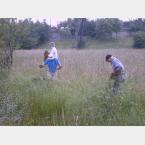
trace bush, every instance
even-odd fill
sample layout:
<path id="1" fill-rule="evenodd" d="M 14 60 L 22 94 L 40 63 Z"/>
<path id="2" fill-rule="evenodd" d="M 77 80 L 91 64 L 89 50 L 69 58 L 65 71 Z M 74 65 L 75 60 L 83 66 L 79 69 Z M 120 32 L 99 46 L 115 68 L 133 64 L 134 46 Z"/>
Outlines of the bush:
<path id="1" fill-rule="evenodd" d="M 134 42 L 133 47 L 136 48 L 145 48 L 145 32 L 139 32 L 134 35 L 134 40 L 133 38 Z"/>

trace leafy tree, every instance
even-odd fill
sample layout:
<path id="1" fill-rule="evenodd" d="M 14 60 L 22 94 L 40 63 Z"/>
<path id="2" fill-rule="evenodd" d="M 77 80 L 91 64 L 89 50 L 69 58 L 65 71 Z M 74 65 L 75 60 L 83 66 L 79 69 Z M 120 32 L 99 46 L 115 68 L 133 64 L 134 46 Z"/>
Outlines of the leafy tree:
<path id="1" fill-rule="evenodd" d="M 61 27 L 59 31 L 61 38 L 66 39 L 72 38 L 71 37 L 71 31 L 69 27 Z"/>
<path id="2" fill-rule="evenodd" d="M 17 48 L 25 49 L 29 49 L 37 46 L 49 40 L 51 28 L 50 27 L 45 21 L 42 23 L 41 24 L 38 20 L 35 24 L 31 19 L 26 19 L 24 20 L 22 22 L 22 20 L 18 22 L 17 27 L 16 37 L 17 41 L 16 44 Z"/>
<path id="3" fill-rule="evenodd" d="M 134 36 L 134 42 L 133 46 L 136 48 L 145 48 L 145 32 L 137 32 Z"/>
<path id="4" fill-rule="evenodd" d="M 5 47 L 14 47 L 15 43 L 15 39 L 16 25 L 16 19 L 14 18 L 0 18 L 0 40 L 3 44 Z"/>
<path id="5" fill-rule="evenodd" d="M 111 39 L 112 37 L 112 33 L 115 32 L 116 34 L 116 40 L 117 38 L 117 33 L 120 31 L 121 27 L 121 23 L 119 19 L 115 18 L 104 18 L 100 19 L 97 19 L 96 22 L 96 38 L 101 39 Z"/>
<path id="6" fill-rule="evenodd" d="M 121 21 L 117 18 L 113 18 L 109 19 L 112 27 L 112 31 L 116 33 L 116 38 L 117 40 L 117 36 L 118 32 L 121 30 Z"/>
<path id="7" fill-rule="evenodd" d="M 129 33 L 141 31 L 145 31 L 145 19 L 138 18 L 138 19 L 131 21 L 129 21 L 129 27 L 128 25 L 129 29 L 128 31 L 131 32 Z"/>
<path id="8" fill-rule="evenodd" d="M 112 38 L 112 32 L 113 32 L 112 28 L 112 24 L 111 24 L 109 19 L 107 18 L 103 19 L 98 19 L 96 22 L 96 38 L 101 39 L 108 39 Z"/>
<path id="9" fill-rule="evenodd" d="M 83 35 L 86 36 L 95 37 L 96 35 L 95 29 L 96 31 L 96 25 L 95 21 L 91 20 L 93 21 L 90 21 L 86 20 L 84 27 Z"/>
<path id="10" fill-rule="evenodd" d="M 10 68 L 11 63 L 12 65 L 13 55 L 13 49 L 15 46 L 15 40 L 16 42 L 15 38 L 16 24 L 16 19 L 14 18 L 1 18 L 0 21 L 0 69 L 5 68 Z"/>

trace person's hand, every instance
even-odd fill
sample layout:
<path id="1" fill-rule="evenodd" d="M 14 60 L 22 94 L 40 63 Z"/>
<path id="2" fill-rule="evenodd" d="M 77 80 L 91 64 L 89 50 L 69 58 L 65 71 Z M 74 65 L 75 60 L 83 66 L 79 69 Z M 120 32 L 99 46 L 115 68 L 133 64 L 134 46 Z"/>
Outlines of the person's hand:
<path id="1" fill-rule="evenodd" d="M 61 64 L 58 68 L 59 71 L 63 66 Z"/>
<path id="2" fill-rule="evenodd" d="M 115 77 L 115 73 L 113 73 L 115 72 L 111 73 L 110 78 L 111 79 L 113 79 Z"/>
<path id="3" fill-rule="evenodd" d="M 43 65 L 39 65 L 39 68 L 43 68 Z"/>

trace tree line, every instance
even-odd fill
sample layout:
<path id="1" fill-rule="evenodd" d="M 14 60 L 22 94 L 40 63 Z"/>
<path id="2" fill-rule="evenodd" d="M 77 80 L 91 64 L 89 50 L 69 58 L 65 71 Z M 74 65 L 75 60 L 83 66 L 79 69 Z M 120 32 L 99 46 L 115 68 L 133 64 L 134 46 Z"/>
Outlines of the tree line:
<path id="1" fill-rule="evenodd" d="M 132 20 L 127 21 L 123 21 L 117 18 L 104 18 L 93 20 L 89 20 L 85 18 L 84 18 L 85 20 L 83 28 L 83 36 L 87 36 L 98 39 L 112 39 L 112 33 L 114 33 L 116 34 L 116 38 L 117 40 L 117 36 L 118 32 L 123 31 L 129 32 L 130 34 L 131 35 L 135 33 L 135 32 L 144 31 L 145 31 L 145 19 L 140 18 Z M 75 36 L 75 33 L 77 33 L 77 30 L 80 24 L 79 21 L 83 18 L 76 18 L 72 19 L 67 19 L 66 21 L 62 22 L 58 25 L 59 32 L 67 36 L 72 35 L 70 36 Z"/>
<path id="2" fill-rule="evenodd" d="M 30 49 L 37 46 L 42 44 L 49 40 L 50 33 L 51 29 L 49 25 L 47 24 L 45 20 L 42 22 L 36 21 L 38 22 L 33 22 L 32 19 L 28 19 L 20 20 L 18 21 L 17 19 L 13 18 L 1 18 L 0 21 L 0 42 L 1 46 L 3 46 L 10 47 L 8 46 L 14 47 L 17 49 Z"/>
<path id="3" fill-rule="evenodd" d="M 116 35 L 115 39 L 118 39 L 118 33 L 122 31 L 127 32 L 132 36 L 134 41 L 133 46 L 133 47 L 138 48 L 145 48 L 145 19 L 141 18 L 136 19 L 127 21 L 123 21 L 117 18 L 104 18 L 93 20 L 89 20 L 85 18 L 76 18 L 72 19 L 68 19 L 65 21 L 60 23 L 57 27 L 59 34 L 60 32 L 61 38 L 69 39 L 70 37 L 71 39 L 74 38 L 78 41 L 78 49 L 80 45 L 80 43 L 83 48 L 84 46 L 85 41 L 83 41 L 83 37 L 87 36 L 88 37 L 101 40 L 109 40 L 114 39 L 113 34 L 113 33 L 116 34 L 115 37 Z M 83 22 L 83 26 L 82 24 L 81 22 Z"/>
<path id="4" fill-rule="evenodd" d="M 47 42 L 50 41 L 51 36 L 54 31 L 54 29 L 57 34 L 59 34 L 62 39 L 75 39 L 77 43 L 77 48 L 81 48 L 85 47 L 85 37 L 89 37 L 95 39 L 107 40 L 114 39 L 113 37 L 112 39 L 112 33 L 116 33 L 116 39 L 118 38 L 118 34 L 120 31 L 124 31 L 129 32 L 132 37 L 133 35 L 134 41 L 134 47 L 141 48 L 145 48 L 145 19 L 141 18 L 136 19 L 132 20 L 126 21 L 125 22 L 117 18 L 103 18 L 94 20 L 90 20 L 86 18 L 68 18 L 67 20 L 60 23 L 55 27 L 52 27 L 45 22 L 47 21 L 39 22 L 40 21 L 33 22 L 31 18 L 26 19 L 22 20 L 18 20 L 17 18 L 0 18 L 0 68 L 4 68 L 5 67 L 9 68 L 12 63 L 13 57 L 13 50 L 16 49 L 30 49 L 38 47 L 38 46 Z"/>
<path id="5" fill-rule="evenodd" d="M 115 33 L 116 35 L 116 40 L 118 37 L 118 33 L 123 30 L 130 33 L 130 35 L 134 35 L 134 33 L 140 32 L 144 32 L 145 30 L 145 19 L 140 18 L 133 20 L 125 21 L 125 22 L 117 18 L 103 18 L 94 20 L 90 20 L 85 18 L 68 18 L 67 20 L 60 23 L 55 27 L 56 32 L 59 34 L 62 39 L 74 39 L 83 41 L 83 37 L 88 37 L 96 39 L 107 40 L 113 39 L 111 34 Z M 35 48 L 40 45 L 50 40 L 51 35 L 53 32 L 54 28 L 47 24 L 45 20 L 42 22 L 38 22 L 40 21 L 33 22 L 31 18 L 22 20 L 19 20 L 15 18 L 0 18 L 0 47 L 12 47 L 18 49 L 28 49 Z"/>

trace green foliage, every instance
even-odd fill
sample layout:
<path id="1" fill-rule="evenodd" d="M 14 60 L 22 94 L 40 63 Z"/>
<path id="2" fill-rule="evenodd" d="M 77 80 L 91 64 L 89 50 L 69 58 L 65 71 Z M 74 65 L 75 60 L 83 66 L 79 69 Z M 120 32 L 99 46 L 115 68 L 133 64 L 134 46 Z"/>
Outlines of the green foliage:
<path id="1" fill-rule="evenodd" d="M 0 46 L 3 47 L 14 47 L 15 45 L 15 40 L 16 24 L 16 19 L 14 18 L 0 18 L 0 44 L 1 44 Z"/>
<path id="2" fill-rule="evenodd" d="M 72 36 L 75 36 L 77 32 L 79 36 L 80 32 L 81 31 L 82 31 L 82 35 L 85 36 L 95 37 L 95 36 L 100 39 L 105 39 L 109 37 L 110 38 L 112 34 L 112 32 L 118 33 L 120 30 L 120 20 L 116 18 L 108 18 L 98 19 L 95 21 L 92 20 L 90 21 L 85 18 L 76 18 L 72 19 L 68 19 L 67 21 L 61 22 L 58 26 L 59 30 L 62 27 L 66 27 L 70 28 L 70 33 L 71 31 Z M 83 26 L 81 26 L 81 19 L 85 19 Z M 78 30 L 79 29 L 81 30 Z"/>
<path id="3" fill-rule="evenodd" d="M 134 37 L 134 42 L 133 46 L 136 48 L 145 48 L 145 32 L 139 32 L 135 34 Z"/>
<path id="4" fill-rule="evenodd" d="M 138 19 L 131 21 L 129 21 L 128 27 L 128 31 L 131 32 L 145 31 L 145 19 L 139 18 Z"/>
<path id="5" fill-rule="evenodd" d="M 0 76 L 1 74 L 0 80 L 1 80 L 7 76 L 9 75 L 2 75 L 5 74 L 7 70 L 3 70 L 5 69 L 9 69 L 12 63 L 13 55 L 13 48 L 15 45 L 15 36 L 14 38 L 15 32 L 15 26 L 16 22 L 15 20 L 17 19 L 13 18 L 0 18 Z"/>
<path id="6" fill-rule="evenodd" d="M 61 27 L 59 31 L 60 37 L 64 39 L 68 39 L 73 38 L 71 36 L 71 32 L 69 27 Z"/>
<path id="7" fill-rule="evenodd" d="M 96 28 L 96 34 L 97 32 L 96 37 L 99 39 L 110 39 L 112 37 L 112 33 L 111 26 L 107 19 L 99 19 L 98 21 L 97 19 Z"/>
<path id="8" fill-rule="evenodd" d="M 85 36 L 89 36 L 93 38 L 96 36 L 96 29 L 95 31 L 96 27 L 96 23 L 93 21 L 89 21 L 87 19 L 84 25 L 84 29 L 83 34 Z"/>
<path id="9" fill-rule="evenodd" d="M 50 125 L 54 126 L 61 125 L 86 125 L 84 126 L 93 125 L 101 125 L 105 126 L 110 125 L 144 125 L 144 117 L 145 109 L 144 102 L 145 100 L 144 93 L 139 91 L 135 85 L 130 84 L 126 87 L 126 91 L 124 90 L 118 95 L 114 97 L 110 97 L 108 93 L 104 90 L 105 84 L 105 80 L 96 79 L 93 83 L 91 78 L 78 78 L 70 82 L 65 80 L 56 81 L 52 81 L 42 80 L 38 78 L 34 80 L 34 77 L 28 77 L 31 79 L 26 79 L 26 76 L 22 76 L 17 73 L 16 72 L 17 78 L 13 78 L 14 80 L 9 81 L 1 86 L 2 91 L 0 92 L 6 97 L 0 96 L 1 106 L 1 116 L 5 116 L 8 117 L 9 121 L 4 120 L 0 125 L 41 125 L 45 126 Z M 18 121 L 14 121 L 16 117 L 18 117 Z"/>
<path id="10" fill-rule="evenodd" d="M 62 22 L 58 25 L 58 29 L 62 30 L 61 29 L 62 27 L 65 28 L 67 27 L 67 29 L 68 27 L 73 38 L 78 34 L 76 33 L 80 33 L 78 29 L 79 29 L 80 25 L 80 22 L 82 18 L 75 18 L 73 19 L 69 19 L 66 21 Z M 96 25 L 94 21 L 90 21 L 85 18 L 84 17 L 85 21 L 83 25 L 83 26 L 82 30 L 83 28 L 82 34 L 83 36 L 87 36 L 94 37 L 95 35 L 95 31 Z"/>
<path id="11" fill-rule="evenodd" d="M 30 49 L 42 44 L 49 40 L 51 29 L 50 27 L 45 21 L 41 23 L 38 21 L 34 23 L 31 19 L 27 19 L 16 21 L 18 19 L 12 18 L 1 18 L 0 21 L 0 46 L 3 47 L 5 46 L 10 47 L 14 47 L 18 49 Z"/>
<path id="12" fill-rule="evenodd" d="M 23 21 L 19 21 L 19 23 L 17 25 L 16 40 L 17 38 L 16 44 L 17 48 L 24 49 L 30 49 L 39 45 L 40 45 L 49 40 L 50 34 L 50 27 L 46 24 L 45 20 L 43 23 L 38 22 L 38 20 L 35 24 L 31 19 L 26 19 Z"/>
<path id="13" fill-rule="evenodd" d="M 120 30 L 120 23 L 119 19 L 115 18 L 107 18 L 103 19 L 98 19 L 96 22 L 96 38 L 101 39 L 110 39 L 112 38 L 112 34 L 113 32 L 118 33 Z"/>

